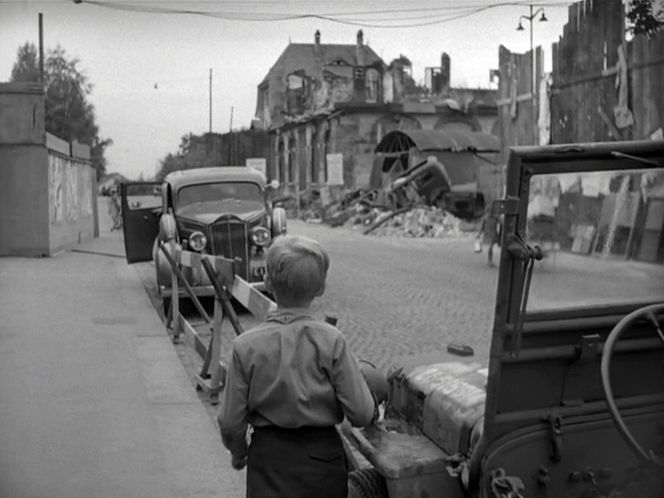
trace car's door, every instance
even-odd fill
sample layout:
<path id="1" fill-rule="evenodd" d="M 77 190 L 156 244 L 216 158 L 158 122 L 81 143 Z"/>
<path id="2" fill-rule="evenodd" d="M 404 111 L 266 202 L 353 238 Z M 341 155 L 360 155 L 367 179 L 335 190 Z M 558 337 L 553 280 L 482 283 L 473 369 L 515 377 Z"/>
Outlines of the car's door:
<path id="1" fill-rule="evenodd" d="M 128 263 L 133 263 L 153 260 L 152 251 L 154 241 L 158 234 L 162 205 L 161 184 L 156 182 L 134 182 L 121 184 L 121 202 L 126 259 Z"/>

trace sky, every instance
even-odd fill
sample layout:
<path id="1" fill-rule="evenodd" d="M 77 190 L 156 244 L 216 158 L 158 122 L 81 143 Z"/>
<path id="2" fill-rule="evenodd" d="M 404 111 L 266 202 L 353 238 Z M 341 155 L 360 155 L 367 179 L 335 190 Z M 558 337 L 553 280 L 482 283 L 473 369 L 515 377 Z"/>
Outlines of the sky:
<path id="1" fill-rule="evenodd" d="M 357 31 L 362 28 L 365 42 L 387 63 L 403 54 L 412 61 L 414 80 L 424 82 L 425 66 L 439 66 L 442 52 L 447 52 L 451 60 L 451 86 L 490 89 L 489 70 L 498 67 L 498 51 L 500 44 L 515 52 L 526 52 L 530 47 L 528 14 L 530 4 L 519 2 L 499 3 L 488 0 L 383 0 L 379 2 L 350 0 L 280 0 L 220 0 L 194 1 L 158 0 L 88 1 L 44 0 L 40 1 L 0 0 L 0 82 L 9 80 L 19 46 L 27 42 L 39 43 L 38 16 L 42 12 L 45 51 L 60 45 L 69 56 L 80 59 L 79 67 L 94 86 L 89 101 L 94 105 L 101 138 L 111 138 L 114 144 L 106 150 L 107 172 L 118 172 L 131 179 L 153 177 L 166 154 L 177 152 L 181 137 L 189 133 L 200 134 L 209 131 L 209 114 L 212 109 L 212 131 L 219 134 L 249 126 L 255 114 L 257 87 L 289 43 L 313 43 L 315 30 L 321 31 L 321 43 L 355 43 Z M 534 46 L 541 45 L 545 52 L 545 70 L 550 70 L 551 44 L 560 39 L 571 2 L 560 0 L 533 2 L 536 10 L 543 7 L 548 22 L 539 22 L 540 14 L 532 22 Z M 215 15 L 173 13 L 173 9 L 203 12 Z M 212 69 L 212 103 L 210 107 L 210 69 Z M 516 31 L 520 18 L 525 29 Z"/>

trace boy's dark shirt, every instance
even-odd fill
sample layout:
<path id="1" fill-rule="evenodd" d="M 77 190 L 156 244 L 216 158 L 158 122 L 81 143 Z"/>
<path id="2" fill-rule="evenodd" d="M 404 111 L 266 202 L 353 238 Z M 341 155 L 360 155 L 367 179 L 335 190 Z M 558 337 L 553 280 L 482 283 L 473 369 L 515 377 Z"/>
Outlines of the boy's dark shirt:
<path id="1" fill-rule="evenodd" d="M 313 319 L 307 309 L 279 309 L 268 314 L 266 322 L 244 333 L 235 339 L 222 402 L 218 418 L 224 444 L 234 456 L 241 458 L 247 454 L 246 434 L 247 424 L 257 427 L 273 425 L 283 428 L 297 428 L 307 426 L 332 426 L 343 421 L 344 414 L 353 426 L 367 426 L 374 416 L 374 401 L 357 363 L 351 354 L 343 335 L 333 326 Z"/>

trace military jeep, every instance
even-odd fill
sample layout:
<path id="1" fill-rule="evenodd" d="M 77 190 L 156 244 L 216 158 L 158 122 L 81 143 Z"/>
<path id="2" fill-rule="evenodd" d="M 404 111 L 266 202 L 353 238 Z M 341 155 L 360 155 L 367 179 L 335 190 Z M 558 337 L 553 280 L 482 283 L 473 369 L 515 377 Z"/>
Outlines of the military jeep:
<path id="1" fill-rule="evenodd" d="M 664 223 L 664 141 L 635 141 L 512 148 L 508 164 L 505 198 L 494 203 L 493 211 L 504 219 L 495 310 L 488 366 L 476 361 L 469 345 L 448 345 L 447 352 L 403 359 L 388 371 L 389 393 L 384 419 L 366 429 L 342 426 L 350 460 L 356 468 L 349 478 L 349 496 L 402 498 L 407 497 L 564 498 L 619 497 L 664 498 Z M 544 258 L 529 210 L 549 216 L 556 256 Z"/>

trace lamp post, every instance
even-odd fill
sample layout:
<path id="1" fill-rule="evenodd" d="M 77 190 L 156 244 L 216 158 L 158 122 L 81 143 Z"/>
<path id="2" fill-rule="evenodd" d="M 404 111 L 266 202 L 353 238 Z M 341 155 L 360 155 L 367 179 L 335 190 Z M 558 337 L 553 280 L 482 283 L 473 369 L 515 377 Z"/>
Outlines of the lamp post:
<path id="1" fill-rule="evenodd" d="M 549 19 L 547 19 L 543 8 L 539 8 L 533 12 L 533 6 L 532 3 L 529 7 L 530 15 L 520 15 L 517 31 L 521 31 L 525 30 L 520 20 L 524 19 L 529 22 L 530 34 L 531 69 L 532 72 L 531 77 L 531 90 L 532 106 L 533 130 L 537 130 L 536 113 L 536 75 L 535 56 L 533 44 L 533 21 L 537 15 L 541 13 L 540 22 L 545 22 Z M 534 131 L 534 145 L 537 145 L 537 135 Z"/>

